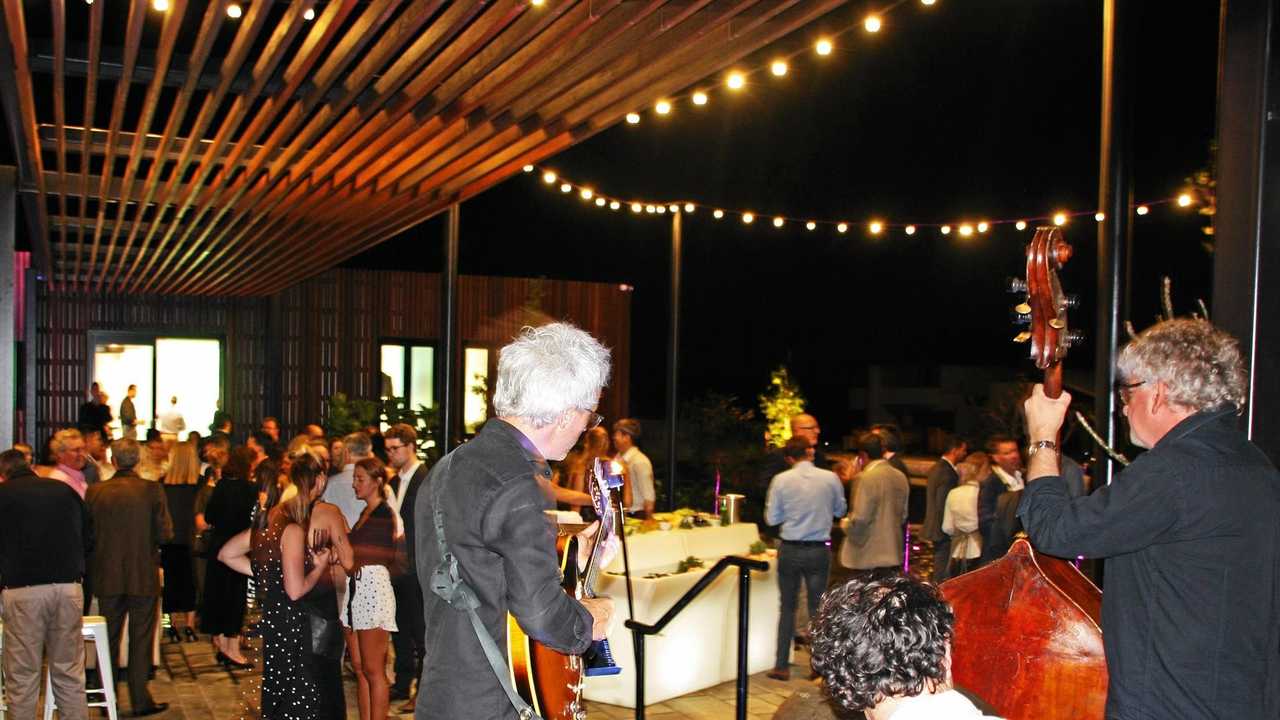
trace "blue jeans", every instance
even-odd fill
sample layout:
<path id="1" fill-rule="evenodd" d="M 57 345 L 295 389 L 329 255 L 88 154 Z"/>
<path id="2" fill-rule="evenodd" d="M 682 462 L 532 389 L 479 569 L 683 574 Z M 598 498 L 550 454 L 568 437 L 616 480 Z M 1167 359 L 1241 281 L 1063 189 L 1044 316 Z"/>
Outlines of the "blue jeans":
<path id="1" fill-rule="evenodd" d="M 778 556 L 778 579 L 781 598 L 777 638 L 777 650 L 774 669 L 788 669 L 790 648 L 795 632 L 796 598 L 802 578 L 806 587 L 809 618 L 816 618 L 820 597 L 826 588 L 830 572 L 831 554 L 830 548 L 825 545 L 803 545 L 791 544 L 783 541 Z"/>

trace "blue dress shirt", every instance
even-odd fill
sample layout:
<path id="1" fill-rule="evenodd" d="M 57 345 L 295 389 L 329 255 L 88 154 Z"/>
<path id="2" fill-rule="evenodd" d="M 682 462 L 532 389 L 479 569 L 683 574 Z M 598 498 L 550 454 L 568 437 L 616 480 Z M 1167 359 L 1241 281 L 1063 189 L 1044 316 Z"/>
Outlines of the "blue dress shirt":
<path id="1" fill-rule="evenodd" d="M 771 526 L 781 525 L 782 540 L 801 541 L 829 541 L 834 518 L 843 516 L 847 510 L 844 488 L 833 472 L 817 468 L 808 460 L 795 462 L 792 468 L 774 476 L 769 486 L 766 503 L 766 522 Z"/>

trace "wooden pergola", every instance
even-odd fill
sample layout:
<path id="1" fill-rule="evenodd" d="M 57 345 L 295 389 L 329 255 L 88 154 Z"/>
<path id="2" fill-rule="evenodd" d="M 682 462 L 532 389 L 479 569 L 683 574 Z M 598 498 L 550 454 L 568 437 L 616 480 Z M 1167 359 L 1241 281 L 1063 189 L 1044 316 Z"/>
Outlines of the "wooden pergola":
<path id="1" fill-rule="evenodd" d="M 246 1 L 239 19 L 228 16 L 229 0 L 170 0 L 162 12 L 148 0 L 38 1 L 4 0 L 3 30 L 0 34 L 0 94 L 18 160 L 18 183 L 37 267 L 56 289 L 72 291 L 231 296 L 266 296 L 395 235 L 618 122 L 624 115 L 714 76 L 722 69 L 844 4 L 845 0 L 549 0 L 536 6 L 529 0 L 340 0 Z"/>

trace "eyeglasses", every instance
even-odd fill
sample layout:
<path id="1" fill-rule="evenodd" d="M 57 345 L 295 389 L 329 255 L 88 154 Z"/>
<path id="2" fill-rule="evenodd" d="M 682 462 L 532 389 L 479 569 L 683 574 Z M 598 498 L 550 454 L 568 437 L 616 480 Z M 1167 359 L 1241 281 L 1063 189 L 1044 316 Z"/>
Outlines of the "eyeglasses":
<path id="1" fill-rule="evenodd" d="M 590 415 L 584 431 L 592 429 L 600 425 L 604 419 L 603 415 L 593 411 L 588 411 Z"/>
<path id="2" fill-rule="evenodd" d="M 1131 398 L 1132 391 L 1137 388 L 1145 384 L 1145 381 L 1137 381 L 1130 383 L 1123 383 L 1117 382 L 1115 386 L 1115 391 L 1120 401 L 1122 407 L 1127 406 Z"/>
<path id="3" fill-rule="evenodd" d="M 407 445 L 403 444 L 395 444 L 397 445 L 386 444 L 385 447 L 386 451 L 390 452 L 393 451 L 408 447 Z"/>

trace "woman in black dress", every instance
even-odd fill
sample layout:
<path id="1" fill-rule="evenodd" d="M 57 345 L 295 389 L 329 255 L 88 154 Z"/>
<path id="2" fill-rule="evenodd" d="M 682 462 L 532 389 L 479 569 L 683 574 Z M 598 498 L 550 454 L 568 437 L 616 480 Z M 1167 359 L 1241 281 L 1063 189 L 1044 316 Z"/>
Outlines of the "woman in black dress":
<path id="1" fill-rule="evenodd" d="M 194 642 L 196 638 L 194 631 L 194 613 L 196 606 L 196 590 L 192 559 L 192 544 L 194 537 L 194 508 L 200 475 L 195 442 L 188 440 L 176 443 L 171 450 L 169 468 L 163 479 L 165 493 L 174 529 L 174 540 L 161 546 L 161 560 L 164 571 L 163 612 L 170 614 L 171 622 L 169 634 L 173 641 L 179 641 L 179 626 L 185 633 L 188 641 Z"/>
<path id="2" fill-rule="evenodd" d="M 246 608 L 246 577 L 217 562 L 208 562 L 200 615 L 201 631 L 211 635 L 218 659 L 226 665 L 250 667 L 240 650 L 240 633 Z M 214 558 L 228 540 L 249 527 L 258 498 L 257 488 L 248 480 L 253 456 L 247 448 L 237 447 L 232 452 L 205 509 L 205 520 L 214 528 L 209 551 Z"/>
<path id="3" fill-rule="evenodd" d="M 312 505 L 323 487 L 318 464 L 309 459 L 293 464 L 290 475 L 298 494 L 268 511 L 263 525 L 241 533 L 226 543 L 218 558 L 237 572 L 253 575 L 262 611 L 264 665 L 260 704 L 262 720 L 313 720 L 321 716 L 322 706 L 319 683 L 308 657 L 311 652 L 312 626 L 306 604 L 302 600 L 329 572 L 333 553 L 328 538 L 319 533 L 308 542 L 307 531 Z"/>

